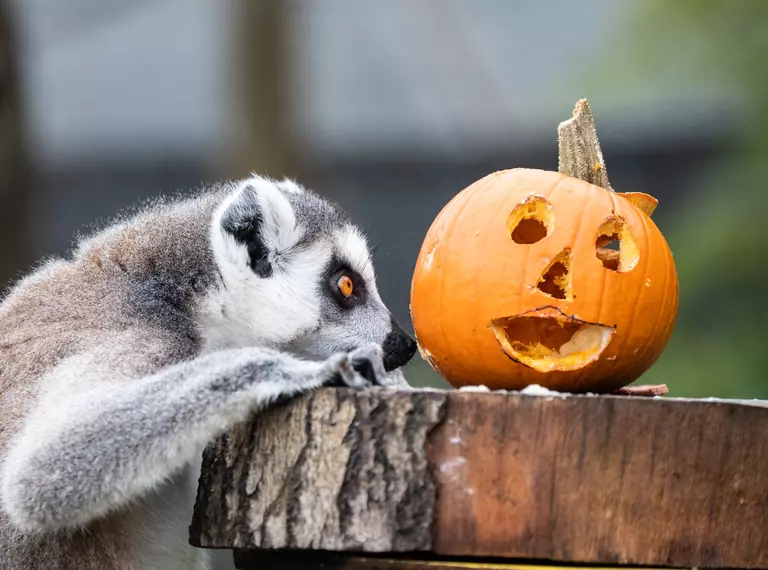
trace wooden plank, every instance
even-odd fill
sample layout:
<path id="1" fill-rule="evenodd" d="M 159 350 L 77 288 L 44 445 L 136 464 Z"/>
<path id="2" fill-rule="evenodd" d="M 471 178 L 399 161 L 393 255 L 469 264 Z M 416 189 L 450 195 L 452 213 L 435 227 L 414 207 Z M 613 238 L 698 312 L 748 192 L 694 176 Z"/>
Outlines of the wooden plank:
<path id="1" fill-rule="evenodd" d="M 399 559 L 383 557 L 379 558 L 322 553 L 308 553 L 282 552 L 278 553 L 238 551 L 234 554 L 235 566 L 241 570 L 283 570 L 290 569 L 313 570 L 608 570 L 615 567 L 605 566 L 580 566 L 559 565 L 555 566 L 512 563 L 474 562 L 451 560 L 440 561 Z M 637 570 L 662 570 L 652 567 L 637 567 Z M 628 570 L 633 567 L 622 567 Z"/>
<path id="2" fill-rule="evenodd" d="M 447 417 L 432 437 L 430 454 L 436 466 L 439 495 L 449 500 L 439 501 L 435 519 L 433 551 L 449 555 L 499 556 L 576 562 L 716 567 L 768 567 L 768 437 L 768 409 L 740 405 L 606 397 L 531 398 L 458 393 L 451 396 Z"/>
<path id="3" fill-rule="evenodd" d="M 768 408 L 740 403 L 617 396 L 533 396 L 510 393 L 406 390 L 354 392 L 341 389 L 325 389 L 296 400 L 237 428 L 206 452 L 191 540 L 201 547 L 392 554 L 427 553 L 455 558 L 537 560 L 576 564 L 735 568 L 768 568 Z"/>

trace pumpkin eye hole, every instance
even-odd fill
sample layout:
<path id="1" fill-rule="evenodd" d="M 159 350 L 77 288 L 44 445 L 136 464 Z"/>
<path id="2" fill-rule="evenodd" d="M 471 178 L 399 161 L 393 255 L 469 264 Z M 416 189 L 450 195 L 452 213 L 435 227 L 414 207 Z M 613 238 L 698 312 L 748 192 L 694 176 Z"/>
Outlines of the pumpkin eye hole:
<path id="1" fill-rule="evenodd" d="M 625 221 L 618 217 L 609 217 L 599 228 L 595 246 L 597 257 L 607 269 L 621 273 L 628 272 L 636 266 L 639 259 L 639 251 Z"/>
<path id="2" fill-rule="evenodd" d="M 554 215 L 551 204 L 542 196 L 534 195 L 529 197 L 517 205 L 508 218 L 506 226 L 514 243 L 523 244 L 533 244 L 543 239 L 549 235 L 554 227 Z"/>
<path id="3" fill-rule="evenodd" d="M 351 298 L 354 291 L 354 285 L 352 279 L 347 275 L 341 275 L 337 281 L 337 286 L 339 291 L 344 298 L 347 299 Z"/>

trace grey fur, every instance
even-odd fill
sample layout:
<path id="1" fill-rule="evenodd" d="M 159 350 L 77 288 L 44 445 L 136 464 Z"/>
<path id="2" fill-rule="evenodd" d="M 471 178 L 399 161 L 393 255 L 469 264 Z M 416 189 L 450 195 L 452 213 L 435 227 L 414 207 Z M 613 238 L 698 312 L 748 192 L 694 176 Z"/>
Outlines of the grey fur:
<path id="1" fill-rule="evenodd" d="M 206 568 L 205 553 L 188 546 L 186 534 L 191 515 L 199 457 L 205 444 L 232 425 L 282 399 L 325 385 L 342 383 L 355 388 L 406 385 L 400 370 L 384 371 L 387 358 L 401 364 L 412 357 L 410 341 L 394 328 L 394 322 L 378 296 L 367 253 L 349 219 L 333 205 L 288 181 L 279 183 L 255 177 L 247 181 L 213 188 L 194 198 L 154 206 L 132 218 L 119 221 L 79 245 L 71 259 L 50 261 L 14 287 L 0 309 L 0 569 L 147 569 Z M 346 311 L 332 306 L 321 269 L 338 256 L 358 265 L 370 293 L 362 304 Z M 261 278 L 251 270 L 245 245 L 232 238 L 231 226 L 256 220 L 261 241 L 253 247 L 271 267 Z M 384 354 L 382 347 L 399 346 L 397 354 Z"/>

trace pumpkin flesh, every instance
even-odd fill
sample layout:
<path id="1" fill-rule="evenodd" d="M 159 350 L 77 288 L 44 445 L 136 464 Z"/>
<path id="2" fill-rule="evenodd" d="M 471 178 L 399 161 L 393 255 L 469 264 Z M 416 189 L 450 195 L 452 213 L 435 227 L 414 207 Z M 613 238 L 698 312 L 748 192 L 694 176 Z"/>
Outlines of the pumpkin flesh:
<path id="1" fill-rule="evenodd" d="M 549 307 L 531 314 L 495 319 L 491 322 L 490 328 L 505 354 L 515 361 L 540 372 L 577 370 L 598 358 L 610 341 L 615 331 L 610 327 L 576 320 L 555 309 Z"/>

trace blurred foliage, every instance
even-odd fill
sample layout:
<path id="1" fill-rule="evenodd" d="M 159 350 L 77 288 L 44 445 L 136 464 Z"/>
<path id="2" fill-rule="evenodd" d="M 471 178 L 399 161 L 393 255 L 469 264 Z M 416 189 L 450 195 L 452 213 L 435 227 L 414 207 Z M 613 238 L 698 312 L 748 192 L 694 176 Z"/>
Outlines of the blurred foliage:
<path id="1" fill-rule="evenodd" d="M 687 67 L 690 73 L 709 78 L 715 82 L 731 81 L 740 88 L 756 114 L 755 119 L 764 126 L 768 115 L 768 83 L 764 81 L 768 73 L 765 66 L 768 53 L 768 4 L 762 0 L 679 0 L 672 2 L 665 0 L 647 0 L 642 6 L 637 22 L 637 28 L 646 60 L 653 67 L 668 67 L 669 62 L 677 61 Z"/>
<path id="2" fill-rule="evenodd" d="M 768 266 L 765 250 L 768 243 L 768 192 L 766 188 L 768 157 L 768 74 L 768 3 L 764 0 L 649 0 L 642 4 L 635 20 L 634 39 L 625 69 L 639 83 L 663 74 L 683 83 L 693 78 L 736 94 L 747 109 L 746 121 L 733 126 L 734 138 L 728 140 L 720 159 L 709 164 L 688 194 L 691 207 L 680 207 L 670 214 L 675 220 L 664 220 L 665 234 L 674 253 L 680 278 L 680 310 L 676 330 L 666 352 L 641 381 L 668 383 L 674 395 L 768 398 L 768 351 L 765 347 L 766 285 Z"/>

